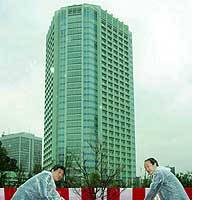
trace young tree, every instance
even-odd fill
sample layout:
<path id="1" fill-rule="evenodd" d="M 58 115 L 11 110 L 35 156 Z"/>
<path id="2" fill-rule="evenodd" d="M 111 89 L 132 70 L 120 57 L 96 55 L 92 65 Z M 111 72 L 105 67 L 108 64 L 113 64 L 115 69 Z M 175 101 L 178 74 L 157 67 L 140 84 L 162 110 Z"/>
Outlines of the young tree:
<path id="1" fill-rule="evenodd" d="M 105 193 L 106 188 L 113 187 L 124 187 L 127 185 L 120 179 L 120 175 L 123 171 L 123 165 L 119 165 L 115 170 L 110 170 L 107 163 L 105 159 L 106 158 L 106 154 L 104 149 L 103 149 L 101 144 L 97 144 L 96 146 L 89 144 L 94 156 L 94 165 L 92 169 L 91 167 L 90 169 L 88 160 L 83 156 L 83 158 L 78 157 L 69 152 L 67 153 L 66 164 L 65 166 L 67 170 L 67 175 L 65 179 L 66 186 L 71 185 L 74 187 L 88 188 L 92 188 L 91 193 L 92 198 L 95 199 L 105 199 L 106 196 Z M 75 191 L 79 194 L 80 196 L 79 191 Z M 72 179 L 72 175 L 73 173 L 73 177 Z"/>
<path id="2" fill-rule="evenodd" d="M 71 153 L 67 151 L 65 161 L 65 169 L 66 167 L 65 176 L 64 187 L 71 188 L 80 187 L 80 186 L 79 183 L 80 185 L 79 177 L 76 176 L 77 172 L 78 174 L 78 169 L 76 168 L 75 159 L 72 154 L 73 153 Z"/>

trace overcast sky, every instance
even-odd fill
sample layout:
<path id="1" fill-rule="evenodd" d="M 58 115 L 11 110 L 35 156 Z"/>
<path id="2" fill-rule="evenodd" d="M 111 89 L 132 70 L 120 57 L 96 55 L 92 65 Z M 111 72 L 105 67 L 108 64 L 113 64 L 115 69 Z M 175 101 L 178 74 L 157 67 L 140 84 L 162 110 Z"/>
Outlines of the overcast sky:
<path id="1" fill-rule="evenodd" d="M 140 175 L 143 171 L 143 159 L 150 157 L 156 157 L 161 165 L 166 165 L 175 166 L 177 171 L 186 171 L 192 169 L 191 142 L 191 72 L 191 10 L 189 0 L 137 0 L 125 0 L 121 1 L 111 0 L 85 1 L 85 2 L 99 5 L 129 26 L 130 29 L 133 34 L 133 56 L 135 96 L 137 160 L 137 173 Z M 8 0 L 0 0 L 0 67 L 1 71 L 0 76 L 0 133 L 4 132 L 9 133 L 21 131 L 26 131 L 34 133 L 38 136 L 43 136 L 44 96 L 45 43 L 45 38 L 50 22 L 55 10 L 59 9 L 60 7 L 83 3 L 83 1 L 73 1 L 22 0 L 18 1 Z"/>

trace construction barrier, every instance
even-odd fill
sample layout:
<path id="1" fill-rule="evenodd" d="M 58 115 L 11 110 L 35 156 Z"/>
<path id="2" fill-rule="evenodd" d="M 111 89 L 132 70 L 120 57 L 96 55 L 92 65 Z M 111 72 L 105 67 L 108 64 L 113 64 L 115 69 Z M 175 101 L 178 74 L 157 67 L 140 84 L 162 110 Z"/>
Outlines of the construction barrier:
<path id="1" fill-rule="evenodd" d="M 107 188 L 105 192 L 104 193 L 105 200 L 144 200 L 145 196 L 148 192 L 149 188 Z M 91 188 L 58 188 L 57 190 L 62 197 L 66 200 L 94 200 L 94 199 L 91 194 L 93 189 Z M 0 188 L 0 200 L 10 200 L 15 192 L 16 190 L 16 188 Z M 185 188 L 186 193 L 187 193 L 189 198 L 192 199 L 192 188 Z"/>

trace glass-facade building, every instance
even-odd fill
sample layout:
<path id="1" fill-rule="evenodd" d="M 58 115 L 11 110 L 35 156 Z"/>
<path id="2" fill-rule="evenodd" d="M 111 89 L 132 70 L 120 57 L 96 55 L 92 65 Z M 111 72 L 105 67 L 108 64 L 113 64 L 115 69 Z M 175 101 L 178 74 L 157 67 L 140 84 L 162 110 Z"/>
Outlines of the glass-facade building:
<path id="1" fill-rule="evenodd" d="M 23 171 L 28 172 L 32 172 L 34 168 L 35 165 L 42 165 L 42 138 L 34 136 L 34 134 L 23 132 L 19 132 L 21 133 L 16 133 L 3 135 L 0 138 L 1 143 L 2 141 L 2 146 L 6 148 L 9 157 L 17 160 L 17 166 L 21 168 L 22 168 Z"/>
<path id="2" fill-rule="evenodd" d="M 132 35 L 127 26 L 99 6 L 88 4 L 81 4 L 62 8 L 56 12 L 53 18 L 46 37 L 45 101 L 44 147 L 43 166 L 48 169 L 55 163 L 65 164 L 65 157 L 68 151 L 80 156 L 80 160 L 87 160 L 88 166 L 92 170 L 94 166 L 95 158 L 90 144 L 95 145 L 97 142 L 101 144 L 106 153 L 105 161 L 108 165 L 108 170 L 115 170 L 122 162 L 124 166 L 124 172 L 120 175 L 122 179 L 127 179 L 135 177 L 136 173 L 134 104 L 132 49 Z"/>

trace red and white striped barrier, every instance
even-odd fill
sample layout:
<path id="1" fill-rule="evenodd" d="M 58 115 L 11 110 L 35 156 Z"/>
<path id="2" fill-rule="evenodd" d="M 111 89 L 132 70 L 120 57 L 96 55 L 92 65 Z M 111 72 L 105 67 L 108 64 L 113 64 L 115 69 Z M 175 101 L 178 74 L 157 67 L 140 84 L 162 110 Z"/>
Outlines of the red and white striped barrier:
<path id="1" fill-rule="evenodd" d="M 105 200 L 144 200 L 145 197 L 148 192 L 148 188 L 125 188 L 127 189 L 119 188 L 107 188 L 107 189 L 104 194 Z M 91 193 L 93 189 L 89 188 L 60 188 L 56 190 L 60 193 L 60 195 L 66 200 L 94 200 L 94 199 L 91 194 Z M 0 200 L 10 200 L 15 192 L 17 190 L 14 188 L 0 188 Z M 192 199 L 192 188 L 185 188 L 189 198 Z"/>

